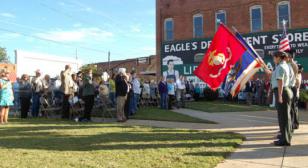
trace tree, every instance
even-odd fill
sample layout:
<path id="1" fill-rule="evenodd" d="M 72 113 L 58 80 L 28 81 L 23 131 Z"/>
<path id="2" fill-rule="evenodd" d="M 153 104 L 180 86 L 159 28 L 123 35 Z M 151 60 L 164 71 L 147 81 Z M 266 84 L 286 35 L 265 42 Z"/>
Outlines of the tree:
<path id="1" fill-rule="evenodd" d="M 0 47 L 0 62 L 9 62 L 9 59 L 7 53 L 6 48 L 4 48 Z"/>
<path id="2" fill-rule="evenodd" d="M 82 66 L 80 69 L 83 73 L 88 70 L 92 70 L 93 74 L 98 74 L 99 73 L 98 70 L 97 65 L 92 64 L 89 64 Z"/>

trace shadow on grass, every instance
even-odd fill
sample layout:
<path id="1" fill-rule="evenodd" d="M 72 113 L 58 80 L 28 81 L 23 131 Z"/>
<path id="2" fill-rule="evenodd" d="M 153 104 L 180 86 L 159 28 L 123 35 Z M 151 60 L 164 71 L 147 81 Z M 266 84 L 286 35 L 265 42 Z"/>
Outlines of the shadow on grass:
<path id="1" fill-rule="evenodd" d="M 58 123 L 54 121 L 49 121 L 49 125 L 39 125 L 35 126 L 36 121 L 23 121 L 16 123 L 0 128 L 0 147 L 12 149 L 27 149 L 42 150 L 65 151 L 85 151 L 108 150 L 139 150 L 148 149 L 171 148 L 189 148 L 212 147 L 236 147 L 241 136 L 230 133 L 218 133 L 201 131 L 197 131 L 164 129 L 160 129 L 144 127 L 145 129 L 139 129 L 143 127 L 123 126 L 115 124 L 96 124 L 84 125 L 68 124 L 68 121 L 64 126 L 63 124 L 57 125 Z M 31 123 L 30 127 L 27 123 Z"/>

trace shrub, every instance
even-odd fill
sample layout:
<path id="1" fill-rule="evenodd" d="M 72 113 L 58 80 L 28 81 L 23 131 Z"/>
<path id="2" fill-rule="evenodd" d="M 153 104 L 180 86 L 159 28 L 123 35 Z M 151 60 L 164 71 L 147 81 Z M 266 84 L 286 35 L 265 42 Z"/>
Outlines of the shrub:
<path id="1" fill-rule="evenodd" d="M 300 90 L 300 100 L 303 102 L 308 102 L 308 90 Z"/>
<path id="2" fill-rule="evenodd" d="M 219 95 L 218 90 L 214 91 L 209 88 L 205 88 L 204 91 L 204 98 L 209 101 L 213 101 L 217 99 L 218 99 Z"/>

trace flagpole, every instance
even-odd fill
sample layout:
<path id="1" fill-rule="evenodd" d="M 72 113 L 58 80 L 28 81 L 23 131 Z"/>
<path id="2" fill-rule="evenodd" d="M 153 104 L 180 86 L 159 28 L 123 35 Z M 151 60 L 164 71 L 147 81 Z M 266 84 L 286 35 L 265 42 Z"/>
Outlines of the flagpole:
<path id="1" fill-rule="evenodd" d="M 269 70 L 269 69 L 263 60 L 259 55 L 254 49 L 254 48 L 251 47 L 251 49 L 253 53 L 250 53 L 252 57 L 254 57 L 258 63 L 259 63 L 264 66 L 262 66 L 262 67 L 268 70 Z M 233 26 L 232 27 L 232 28 L 235 32 L 240 34 L 237 29 Z M 242 45 L 247 49 L 245 45 L 239 40 Z M 248 52 L 250 52 L 249 49 Z M 257 57 L 255 57 L 256 54 Z"/>

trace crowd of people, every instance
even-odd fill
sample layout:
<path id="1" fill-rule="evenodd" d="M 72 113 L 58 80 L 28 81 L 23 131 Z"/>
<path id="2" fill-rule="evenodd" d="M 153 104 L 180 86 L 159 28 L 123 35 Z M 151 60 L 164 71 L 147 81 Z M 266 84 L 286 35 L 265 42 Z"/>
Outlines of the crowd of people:
<path id="1" fill-rule="evenodd" d="M 152 80 L 148 80 L 144 81 L 138 77 L 136 72 L 127 73 L 125 68 L 119 68 L 116 72 L 112 72 L 109 77 L 108 73 L 104 72 L 103 77 L 94 77 L 91 69 L 87 69 L 81 72 L 74 73 L 69 65 L 66 65 L 64 69 L 59 76 L 53 79 L 48 75 L 43 76 L 40 70 L 35 70 L 35 76 L 32 77 L 27 74 L 23 74 L 17 81 L 12 84 L 8 78 L 8 71 L 4 70 L 1 73 L 0 85 L 1 93 L 0 101 L 1 111 L 1 123 L 7 123 L 8 119 L 9 108 L 13 106 L 16 115 L 20 111 L 20 118 L 26 118 L 31 117 L 36 118 L 40 116 L 47 117 L 46 111 L 42 110 L 42 107 L 52 106 L 61 107 L 61 115 L 62 119 L 71 119 L 71 109 L 74 104 L 80 104 L 84 109 L 82 115 L 77 118 L 72 118 L 77 121 L 84 122 L 91 121 L 92 111 L 94 106 L 97 101 L 107 104 L 116 109 L 116 115 L 118 122 L 125 122 L 131 116 L 135 114 L 140 106 L 159 106 L 163 109 L 179 108 L 185 106 L 185 100 L 193 96 L 196 100 L 200 95 L 200 90 L 199 85 L 195 85 L 182 76 L 174 75 L 175 71 L 169 74 L 169 76 L 163 76 L 159 82 Z"/>
<path id="2" fill-rule="evenodd" d="M 20 118 L 27 118 L 31 107 L 31 117 L 35 118 L 41 116 L 47 115 L 40 109 L 42 105 L 46 105 L 46 106 L 51 104 L 55 105 L 62 106 L 62 115 L 61 113 L 63 119 L 69 119 L 70 115 L 70 103 L 76 98 L 80 98 L 84 103 L 85 108 L 84 113 L 82 120 L 91 120 L 91 113 L 94 102 L 94 87 L 92 79 L 92 70 L 87 70 L 84 72 L 73 73 L 71 67 L 67 64 L 65 68 L 55 80 L 51 79 L 49 75 L 41 76 L 42 74 L 40 70 L 35 71 L 35 76 L 31 78 L 28 74 L 23 74 L 20 79 L 18 78 L 11 89 L 13 88 L 14 102 L 13 100 L 15 110 L 18 111 L 20 110 Z"/>
<path id="3" fill-rule="evenodd" d="M 25 74 L 13 84 L 9 80 L 9 72 L 5 70 L 0 71 L 0 104 L 1 108 L 0 123 L 8 123 L 8 114 L 12 105 L 15 110 L 20 110 L 20 114 L 21 118 L 27 118 L 31 106 L 31 117 L 47 116 L 40 108 L 44 103 L 62 107 L 61 119 L 72 119 L 70 111 L 73 104 L 78 103 L 84 107 L 83 114 L 74 119 L 81 122 L 87 122 L 91 121 L 92 113 L 93 108 L 98 99 L 105 104 L 107 104 L 116 109 L 116 117 L 118 122 L 125 122 L 131 116 L 135 115 L 141 106 L 158 106 L 162 109 L 182 108 L 185 107 L 185 102 L 189 99 L 198 101 L 203 92 L 199 84 L 188 80 L 183 76 L 179 75 L 179 72 L 175 70 L 173 60 L 167 61 L 168 69 L 163 74 L 159 82 L 154 80 L 144 81 L 138 77 L 136 72 L 127 73 L 125 68 L 120 68 L 115 72 L 110 73 L 104 72 L 103 76 L 99 77 L 94 77 L 91 69 L 87 69 L 74 74 L 70 66 L 66 65 L 64 69 L 56 79 L 51 79 L 49 75 L 41 76 L 41 70 L 35 71 L 35 76 L 30 79 L 29 75 Z M 269 104 L 267 100 L 274 95 L 274 105 L 277 109 L 280 129 L 279 139 L 274 143 L 277 145 L 289 145 L 291 142 L 291 132 L 299 127 L 298 116 L 298 109 L 299 91 L 301 84 L 301 74 L 303 67 L 294 62 L 294 53 L 278 52 L 274 54 L 273 60 L 276 65 L 274 69 L 265 69 L 266 74 L 271 77 L 271 82 L 264 79 L 250 80 L 243 91 L 247 104 L 253 104 L 265 105 Z M 233 86 L 231 81 L 221 91 L 225 91 L 225 101 L 230 96 L 227 90 Z"/>

